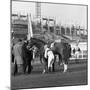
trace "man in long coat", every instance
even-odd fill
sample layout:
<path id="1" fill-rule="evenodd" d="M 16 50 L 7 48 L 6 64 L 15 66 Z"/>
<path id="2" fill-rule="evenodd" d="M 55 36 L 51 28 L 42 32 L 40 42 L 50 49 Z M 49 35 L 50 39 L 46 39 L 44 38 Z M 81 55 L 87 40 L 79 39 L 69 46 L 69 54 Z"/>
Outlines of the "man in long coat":
<path id="1" fill-rule="evenodd" d="M 14 74 L 16 74 L 18 72 L 22 72 L 23 68 L 23 64 L 22 55 L 22 41 L 20 40 L 19 39 L 18 44 L 17 42 L 14 46 L 14 61 L 15 67 Z"/>
<path id="2" fill-rule="evenodd" d="M 33 58 L 33 54 L 32 50 L 28 50 L 27 47 L 28 42 L 24 42 L 24 44 L 22 46 L 22 52 L 23 64 L 24 73 L 26 73 L 27 66 L 28 68 L 28 72 L 27 70 L 28 74 L 31 73 L 32 68 L 31 63 L 31 62 Z"/>

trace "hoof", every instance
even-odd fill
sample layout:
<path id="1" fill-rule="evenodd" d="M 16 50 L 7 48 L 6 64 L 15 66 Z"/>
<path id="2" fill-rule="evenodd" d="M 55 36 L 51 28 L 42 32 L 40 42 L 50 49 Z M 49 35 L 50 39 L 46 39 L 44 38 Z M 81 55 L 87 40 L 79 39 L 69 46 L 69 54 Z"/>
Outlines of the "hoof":
<path id="1" fill-rule="evenodd" d="M 43 70 L 42 74 L 45 74 L 46 72 L 46 70 Z"/>
<path id="2" fill-rule="evenodd" d="M 66 70 L 64 71 L 62 72 L 65 73 L 68 71 Z"/>

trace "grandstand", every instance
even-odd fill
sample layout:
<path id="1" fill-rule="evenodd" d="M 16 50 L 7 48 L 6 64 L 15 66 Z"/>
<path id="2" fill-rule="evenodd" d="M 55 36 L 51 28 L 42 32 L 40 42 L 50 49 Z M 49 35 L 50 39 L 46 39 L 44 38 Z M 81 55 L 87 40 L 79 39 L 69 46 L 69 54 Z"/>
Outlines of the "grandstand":
<path id="1" fill-rule="evenodd" d="M 83 32 L 87 31 L 83 29 L 80 29 L 80 26 L 79 28 L 75 28 L 75 25 L 72 29 L 72 26 L 71 28 L 69 27 L 65 27 L 61 25 L 62 26 L 56 25 L 54 18 L 52 18 L 48 17 L 50 18 L 43 17 L 45 18 L 40 18 L 40 22 L 35 25 L 36 24 L 32 21 L 28 21 L 28 17 L 24 15 L 12 14 L 12 19 L 13 17 L 12 22 L 12 30 L 11 28 L 12 37 L 17 38 L 24 38 L 28 35 L 28 31 L 29 27 L 30 27 L 28 23 L 30 22 L 31 24 L 31 26 L 34 37 L 38 37 L 36 38 L 40 37 L 47 40 L 49 39 L 51 40 L 60 39 L 64 39 L 66 41 L 70 42 L 74 42 L 78 40 L 85 42 L 87 41 L 87 34 L 83 33 Z M 46 21 L 45 25 L 42 25 L 43 21 Z M 50 26 L 50 22 L 53 22 L 53 25 Z M 74 29 L 75 31 L 72 33 L 72 32 Z M 79 31 L 81 30 L 81 32 Z"/>

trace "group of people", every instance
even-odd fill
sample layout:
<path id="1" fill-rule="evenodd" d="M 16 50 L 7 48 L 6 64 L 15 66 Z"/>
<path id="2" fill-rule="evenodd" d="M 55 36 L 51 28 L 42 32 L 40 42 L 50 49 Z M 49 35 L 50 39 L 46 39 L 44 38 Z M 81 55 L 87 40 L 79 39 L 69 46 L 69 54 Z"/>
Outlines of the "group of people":
<path id="1" fill-rule="evenodd" d="M 29 74 L 30 73 L 32 69 L 31 62 L 32 58 L 33 60 L 33 50 L 29 50 L 27 47 L 28 41 L 19 39 L 17 43 L 13 45 L 12 46 L 11 50 L 12 49 L 11 51 L 12 55 L 10 56 L 12 56 L 13 70 L 12 70 L 14 75 L 15 75 L 19 72 L 20 73 L 26 73 L 26 70 Z M 28 66 L 28 71 L 27 69 Z"/>
<path id="2" fill-rule="evenodd" d="M 30 48 L 26 47 L 28 46 L 28 41 L 27 40 L 23 40 L 19 39 L 17 43 L 14 45 L 13 44 L 11 49 L 13 50 L 11 50 L 12 56 L 12 62 L 14 66 L 13 70 L 13 74 L 15 75 L 19 72 L 20 73 L 27 73 L 25 72 L 30 73 L 31 73 L 31 71 L 33 68 L 31 64 L 31 62 L 34 58 L 35 60 L 35 53 L 36 47 Z M 48 65 L 47 64 L 48 70 L 48 71 L 52 71 L 53 64 L 54 62 L 55 56 L 51 48 L 52 48 L 52 43 L 51 45 L 45 44 L 44 47 L 44 57 Z M 43 73 L 45 73 L 45 70 L 43 70 Z"/>
<path id="3" fill-rule="evenodd" d="M 12 45 L 11 48 L 11 58 L 12 62 L 11 60 L 13 67 L 12 73 L 15 75 L 19 72 L 20 73 L 27 73 L 25 72 L 30 73 L 31 73 L 32 68 L 33 68 L 31 64 L 31 62 L 35 57 L 35 53 L 36 47 L 30 48 L 27 47 L 28 43 L 28 41 L 26 40 L 22 40 L 20 39 L 16 42 L 18 43 L 13 44 L 15 43 L 10 44 Z M 45 57 L 46 59 L 48 55 L 45 50 Z"/>
<path id="4" fill-rule="evenodd" d="M 25 40 L 23 40 L 19 39 L 17 43 L 13 45 L 12 46 L 12 51 L 11 49 L 12 57 L 12 61 L 14 66 L 13 73 L 15 76 L 18 72 L 21 73 L 26 73 L 30 74 L 33 68 L 31 64 L 31 61 L 34 60 L 36 55 L 35 56 L 37 50 L 36 46 L 30 47 L 28 47 L 30 43 L 29 41 Z M 44 52 L 43 56 L 45 61 L 44 63 L 46 62 L 47 64 L 46 63 L 45 67 L 47 66 L 47 69 L 49 72 L 54 71 L 54 64 L 56 57 L 54 52 L 52 51 L 56 51 L 54 50 L 52 49 L 55 49 L 55 43 L 59 43 L 61 44 L 57 44 L 58 49 L 58 51 L 56 47 L 56 50 L 58 52 L 60 52 L 60 53 L 56 53 L 57 54 L 59 55 L 59 60 L 60 58 L 62 62 L 62 60 L 63 59 L 66 59 L 63 61 L 64 63 L 64 72 L 68 71 L 67 70 L 67 61 L 70 56 L 68 56 L 69 54 L 67 52 L 71 53 L 68 51 L 65 50 L 69 50 L 68 44 L 66 44 L 64 45 L 68 45 L 66 46 L 64 46 L 60 42 L 62 41 L 58 40 L 60 41 L 55 41 L 49 45 L 47 42 L 44 46 Z M 65 57 L 61 58 L 61 55 L 60 55 L 62 49 L 63 47 L 63 53 L 61 54 L 64 56 Z M 43 73 L 47 72 L 46 71 L 45 68 L 43 69 Z M 66 49 L 64 49 L 66 48 L 64 47 L 68 47 Z M 65 56 L 66 54 L 67 56 L 67 57 Z M 65 51 L 65 54 L 64 52 Z"/>

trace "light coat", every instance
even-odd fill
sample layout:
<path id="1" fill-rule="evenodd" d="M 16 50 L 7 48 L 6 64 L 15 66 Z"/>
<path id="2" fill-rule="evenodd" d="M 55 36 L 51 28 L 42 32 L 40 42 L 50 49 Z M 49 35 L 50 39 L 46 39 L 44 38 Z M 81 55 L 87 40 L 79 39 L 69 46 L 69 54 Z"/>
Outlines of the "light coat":
<path id="1" fill-rule="evenodd" d="M 14 55 L 15 59 L 14 57 L 14 63 L 19 64 L 17 65 L 23 64 L 22 55 L 22 47 L 21 43 L 17 43 L 14 47 Z"/>
<path id="2" fill-rule="evenodd" d="M 48 48 L 45 49 L 45 53 L 44 57 L 47 58 L 48 58 L 48 69 L 50 66 L 51 68 L 54 61 L 54 55 L 52 51 Z"/>

